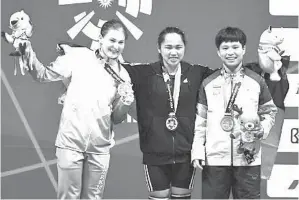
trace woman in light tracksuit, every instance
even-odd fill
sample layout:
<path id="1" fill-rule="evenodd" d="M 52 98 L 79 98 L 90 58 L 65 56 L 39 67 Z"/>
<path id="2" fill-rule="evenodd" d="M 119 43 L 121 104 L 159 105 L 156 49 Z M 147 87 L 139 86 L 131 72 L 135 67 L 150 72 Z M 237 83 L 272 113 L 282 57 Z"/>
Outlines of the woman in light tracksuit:
<path id="1" fill-rule="evenodd" d="M 263 77 L 243 65 L 243 58 L 246 51 L 246 35 L 242 30 L 236 27 L 227 27 L 220 30 L 215 37 L 215 42 L 217 49 L 217 53 L 222 61 L 222 68 L 218 69 L 214 73 L 204 80 L 199 91 L 195 124 L 195 131 L 191 155 L 191 159 L 195 167 L 203 168 L 202 177 L 203 181 L 202 186 L 202 199 L 229 199 L 231 191 L 234 199 L 260 199 L 261 165 L 261 148 L 258 144 L 255 150 L 251 151 L 242 150 L 243 146 L 244 136 L 241 129 L 241 124 L 238 120 L 240 111 L 246 114 L 257 113 L 261 113 L 261 120 L 259 125 L 254 129 L 256 135 L 253 141 L 257 143 L 266 139 L 274 123 L 277 110 L 267 85 Z"/>
<path id="2" fill-rule="evenodd" d="M 102 199 L 107 172 L 109 167 L 110 155 L 110 150 L 115 144 L 112 128 L 113 124 L 120 123 L 125 117 L 130 105 L 134 99 L 133 92 L 130 86 L 130 78 L 127 72 L 119 62 L 119 57 L 123 51 L 127 34 L 126 30 L 122 23 L 116 20 L 109 20 L 102 27 L 99 42 L 100 49 L 93 51 L 84 47 L 74 47 L 64 44 L 59 45 L 61 54 L 54 62 L 47 66 L 43 65 L 37 58 L 29 42 L 27 42 L 20 47 L 25 48 L 25 57 L 31 70 L 28 71 L 35 79 L 41 82 L 61 81 L 65 82 L 69 82 L 63 101 L 63 108 L 60 121 L 58 133 L 55 144 L 56 148 L 58 175 L 58 188 L 57 197 L 60 199 Z M 128 86 L 124 93 L 118 92 L 119 85 L 124 85 Z"/>

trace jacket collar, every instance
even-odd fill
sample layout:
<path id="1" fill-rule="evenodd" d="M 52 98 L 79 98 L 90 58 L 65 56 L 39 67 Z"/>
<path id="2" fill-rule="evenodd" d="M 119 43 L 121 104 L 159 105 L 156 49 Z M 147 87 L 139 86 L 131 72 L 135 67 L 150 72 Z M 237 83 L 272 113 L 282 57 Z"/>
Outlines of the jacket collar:
<path id="1" fill-rule="evenodd" d="M 244 69 L 243 65 L 238 68 L 236 72 L 232 73 L 229 69 L 224 66 L 223 66 L 221 70 L 221 74 L 224 78 L 225 80 L 228 79 L 229 79 L 237 77 L 244 77 Z"/>
<path id="2" fill-rule="evenodd" d="M 153 63 L 151 66 L 153 70 L 155 73 L 156 74 L 162 75 L 162 67 L 163 63 L 160 61 Z M 182 76 L 180 77 L 184 78 L 186 74 L 186 72 L 191 68 L 189 67 L 192 66 L 187 63 L 183 61 L 181 61 L 181 72 Z"/>

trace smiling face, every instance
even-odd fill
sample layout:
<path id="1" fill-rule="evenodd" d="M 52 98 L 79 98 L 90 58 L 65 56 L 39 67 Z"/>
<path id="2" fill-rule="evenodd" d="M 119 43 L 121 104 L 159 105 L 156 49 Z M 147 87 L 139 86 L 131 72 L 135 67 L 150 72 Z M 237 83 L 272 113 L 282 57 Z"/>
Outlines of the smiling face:
<path id="1" fill-rule="evenodd" d="M 125 44 L 125 36 L 124 32 L 122 28 L 117 28 L 119 29 L 109 29 L 107 33 L 102 37 L 100 39 L 100 44 L 103 55 L 111 59 L 117 59 L 118 57 L 123 51 Z"/>
<path id="2" fill-rule="evenodd" d="M 222 42 L 219 47 L 217 52 L 224 65 L 230 69 L 232 71 L 233 71 L 239 66 L 242 64 L 244 54 L 245 54 L 246 47 L 244 45 L 244 48 L 240 42 Z"/>
<path id="3" fill-rule="evenodd" d="M 166 33 L 164 40 L 161 44 L 158 50 L 161 55 L 163 62 L 164 66 L 174 68 L 178 66 L 184 55 L 185 51 L 185 45 L 180 35 L 176 33 L 168 33 L 167 35 Z"/>

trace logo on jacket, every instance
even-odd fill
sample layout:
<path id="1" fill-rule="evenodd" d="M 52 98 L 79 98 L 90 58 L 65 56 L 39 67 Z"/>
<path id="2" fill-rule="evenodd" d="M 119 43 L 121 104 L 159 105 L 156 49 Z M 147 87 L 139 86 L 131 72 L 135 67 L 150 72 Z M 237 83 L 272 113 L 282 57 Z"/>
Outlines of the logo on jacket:
<path id="1" fill-rule="evenodd" d="M 219 95 L 221 93 L 221 89 L 222 89 L 220 85 L 213 85 L 213 95 Z"/>

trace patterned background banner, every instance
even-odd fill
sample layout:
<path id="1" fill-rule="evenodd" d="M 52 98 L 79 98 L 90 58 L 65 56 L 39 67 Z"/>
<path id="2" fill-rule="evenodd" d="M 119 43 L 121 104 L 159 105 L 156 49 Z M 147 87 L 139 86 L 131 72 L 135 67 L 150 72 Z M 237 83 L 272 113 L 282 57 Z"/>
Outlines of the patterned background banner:
<path id="1" fill-rule="evenodd" d="M 283 45 L 291 56 L 291 62 L 287 73 L 290 83 L 290 89 L 285 100 L 286 108 L 286 115 L 283 127 L 278 156 L 270 180 L 262 182 L 262 198 L 277 199 L 298 198 L 299 190 L 298 182 L 299 178 L 298 162 L 299 142 L 299 121 L 298 117 L 299 97 L 299 76 L 298 72 L 299 50 L 299 31 L 298 27 L 299 5 L 299 0 L 184 0 L 50 0 L 1 0 L 1 30 L 9 32 L 9 16 L 19 10 L 24 9 L 30 16 L 34 26 L 34 31 L 31 40 L 34 48 L 39 58 L 44 64 L 48 64 L 56 58 L 56 44 L 63 41 L 71 42 L 89 47 L 93 49 L 97 49 L 97 38 L 102 25 L 105 21 L 113 18 L 121 20 L 130 32 L 122 59 L 132 62 L 152 62 L 158 60 L 157 45 L 157 38 L 160 31 L 167 26 L 176 26 L 184 30 L 187 37 L 187 48 L 185 60 L 194 63 L 199 63 L 216 69 L 221 65 L 216 53 L 214 38 L 218 30 L 226 26 L 237 26 L 244 30 L 248 37 L 247 50 L 245 62 L 257 61 L 257 48 L 261 33 L 270 25 L 285 38 Z M 33 81 L 29 75 L 13 75 L 14 61 L 8 54 L 12 51 L 11 45 L 1 41 L 1 192 L 1 199 L 52 199 L 56 198 L 57 180 L 57 174 L 54 143 L 56 137 L 61 110 L 61 105 L 57 105 L 57 99 L 63 88 L 63 83 L 39 84 Z M 104 197 L 113 199 L 122 198 L 147 199 L 147 194 L 141 162 L 142 157 L 139 149 L 138 132 L 135 120 L 128 115 L 125 122 L 115 127 L 116 146 L 112 150 L 112 157 Z M 201 174 L 198 170 L 195 182 L 195 187 L 192 198 L 201 198 Z"/>

